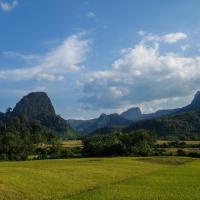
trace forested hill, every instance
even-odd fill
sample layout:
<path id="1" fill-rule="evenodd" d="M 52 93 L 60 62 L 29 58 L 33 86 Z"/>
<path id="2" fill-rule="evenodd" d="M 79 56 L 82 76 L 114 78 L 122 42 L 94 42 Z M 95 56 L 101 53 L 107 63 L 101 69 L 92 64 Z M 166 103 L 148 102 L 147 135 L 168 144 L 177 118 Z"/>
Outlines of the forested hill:
<path id="1" fill-rule="evenodd" d="M 200 139 L 200 110 L 195 110 L 197 111 L 193 111 L 181 113 L 170 116 L 162 117 L 158 119 L 148 120 L 143 121 L 143 120 L 133 123 L 129 126 L 123 129 L 122 131 L 125 132 L 130 132 L 141 129 L 149 130 L 154 131 L 157 133 L 160 138 L 164 138 L 175 139 L 177 138 L 182 139 Z"/>
<path id="2" fill-rule="evenodd" d="M 24 121 L 26 122 L 27 126 L 31 125 L 33 121 L 37 121 L 38 124 L 45 130 L 46 130 L 50 131 L 56 135 L 66 138 L 74 138 L 77 136 L 77 132 L 74 131 L 67 122 L 67 121 L 58 115 L 57 115 L 50 99 L 46 93 L 44 92 L 34 92 L 29 94 L 24 97 L 18 102 L 13 110 L 13 111 L 9 108 L 5 114 L 0 114 L 1 126 L 4 126 L 4 123 L 9 123 L 5 121 L 5 117 L 6 119 L 10 118 L 11 120 L 14 119 L 23 117 Z M 29 132 L 29 130 L 26 131 Z"/>
<path id="3" fill-rule="evenodd" d="M 50 99 L 45 92 L 33 92 L 23 97 L 16 105 L 12 112 L 12 115 L 15 116 L 23 115 L 26 119 L 30 120 L 36 118 L 41 115 L 54 116 L 56 115 L 54 108 Z"/>
<path id="4" fill-rule="evenodd" d="M 163 111 L 162 110 L 162 114 L 167 114 L 164 116 L 161 115 L 159 118 L 159 113 L 156 118 L 142 118 L 138 121 L 134 121 L 129 125 L 123 128 L 105 128 L 99 129 L 90 134 L 94 135 L 96 134 L 100 135 L 105 134 L 112 134 L 118 132 L 127 133 L 142 129 L 151 131 L 156 132 L 159 138 L 170 139 L 200 139 L 200 92 L 197 92 L 190 104 L 186 106 L 181 108 Z M 139 114 L 138 109 L 133 109 L 134 113 Z M 131 109 L 128 113 L 129 118 L 133 112 Z M 157 111 L 154 115 L 154 117 L 155 117 L 158 112 Z"/>
<path id="5" fill-rule="evenodd" d="M 164 117 L 156 118 L 158 119 L 142 120 L 133 123 L 127 127 L 122 130 L 125 132 L 130 132 L 134 130 L 143 129 L 156 131 L 160 138 L 161 137 L 176 137 L 184 139 L 184 138 L 189 139 L 200 139 L 200 92 L 198 91 L 195 95 L 193 99 L 190 104 L 184 107 L 177 109 L 176 109 L 170 114 Z"/>

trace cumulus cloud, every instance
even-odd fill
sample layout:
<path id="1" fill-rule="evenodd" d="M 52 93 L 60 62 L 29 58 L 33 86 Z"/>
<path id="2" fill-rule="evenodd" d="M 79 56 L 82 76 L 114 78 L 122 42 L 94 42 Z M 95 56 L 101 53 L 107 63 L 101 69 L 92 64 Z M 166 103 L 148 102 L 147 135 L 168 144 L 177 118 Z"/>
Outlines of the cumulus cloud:
<path id="1" fill-rule="evenodd" d="M 4 0 L 0 1 L 0 7 L 3 11 L 7 12 L 12 10 L 13 9 L 18 5 L 18 1 L 16 0 L 11 1 L 13 2 L 3 1 Z"/>
<path id="2" fill-rule="evenodd" d="M 58 80 L 63 80 L 66 73 L 71 72 L 76 72 L 80 70 L 84 66 L 82 66 L 87 56 L 88 50 L 89 52 L 90 42 L 88 39 L 84 39 L 84 34 L 76 34 L 67 38 L 59 45 L 54 49 L 42 56 L 41 55 L 40 61 L 38 64 L 28 67 L 21 67 L 16 69 L 6 70 L 0 70 L 0 79 L 9 80 L 27 80 L 31 79 L 44 80 L 51 80 L 49 81 Z M 30 59 L 34 57 L 23 56 L 24 59 Z M 17 54 L 17 56 L 22 56 L 21 54 Z M 13 53 L 8 53 L 11 54 L 13 55 Z"/>
<path id="3" fill-rule="evenodd" d="M 138 104 L 160 100 L 162 100 L 189 95 L 199 88 L 200 82 L 200 56 L 190 57 L 180 56 L 174 52 L 170 52 L 163 54 L 160 50 L 160 45 L 157 39 L 155 39 L 153 44 L 144 43 L 144 38 L 147 39 L 145 34 L 142 42 L 131 48 L 124 49 L 121 57 L 114 61 L 110 69 L 88 73 L 79 85 L 83 90 L 86 96 L 80 100 L 94 108 L 117 108 L 129 105 Z M 179 39 L 184 38 L 184 34 L 178 34 L 174 33 L 172 34 L 167 34 L 163 36 L 157 36 L 160 42 L 164 41 L 171 43 Z"/>

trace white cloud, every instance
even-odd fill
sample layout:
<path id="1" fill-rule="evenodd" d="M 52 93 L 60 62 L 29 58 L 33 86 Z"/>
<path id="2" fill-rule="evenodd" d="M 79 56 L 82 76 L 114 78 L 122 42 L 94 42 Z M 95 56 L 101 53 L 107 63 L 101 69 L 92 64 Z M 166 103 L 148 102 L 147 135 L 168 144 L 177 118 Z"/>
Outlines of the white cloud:
<path id="1" fill-rule="evenodd" d="M 9 3 L 10 2 L 1 0 L 0 3 L 0 7 L 3 11 L 8 12 L 6 11 L 11 11 L 13 9 L 18 5 L 18 1 L 17 0 L 13 0 L 13 1 Z"/>
<path id="2" fill-rule="evenodd" d="M 41 56 L 41 61 L 36 65 L 29 67 L 23 67 L 15 69 L 9 70 L 0 70 L 0 79 L 11 80 L 27 80 L 31 79 L 44 80 L 63 80 L 65 74 L 69 72 L 75 72 L 79 71 L 82 67 L 82 65 L 86 58 L 89 50 L 90 45 L 90 41 L 88 39 L 84 39 L 83 34 L 76 34 L 78 35 L 73 35 L 65 39 L 61 44 L 51 51 L 47 53 L 43 56 Z"/>
<path id="3" fill-rule="evenodd" d="M 190 94 L 192 95 L 188 95 L 180 97 L 173 97 L 161 99 L 152 100 L 152 101 L 145 102 L 139 105 L 143 113 L 151 113 L 156 111 L 159 110 L 167 109 L 172 108 L 179 108 L 184 106 L 188 104 L 192 99 L 194 95 L 194 93 Z"/>
<path id="4" fill-rule="evenodd" d="M 144 40 L 132 48 L 127 48 L 121 56 L 120 58 L 114 61 L 110 69 L 101 71 L 97 71 L 86 75 L 81 84 L 84 92 L 85 92 L 85 97 L 81 101 L 95 108 L 117 108 L 134 104 L 140 104 L 154 101 L 180 97 L 188 95 L 199 89 L 200 81 L 200 56 L 189 57 L 179 55 L 173 52 L 169 52 L 165 54 L 161 54 L 159 44 L 155 38 L 153 44 L 145 43 Z M 159 38 L 165 38 L 165 42 L 167 41 L 171 43 L 178 40 L 178 36 L 172 40 L 171 35 L 173 34 L 168 34 L 163 36 L 156 36 Z M 184 37 L 179 37 L 180 39 Z"/>
<path id="5" fill-rule="evenodd" d="M 173 33 L 167 34 L 161 37 L 161 41 L 162 40 L 167 43 L 175 43 L 180 40 L 184 40 L 187 39 L 188 36 L 184 33 L 180 32 L 176 33 Z"/>
<path id="6" fill-rule="evenodd" d="M 87 17 L 94 18 L 96 16 L 94 12 L 91 11 L 87 13 Z"/>
<path id="7" fill-rule="evenodd" d="M 149 33 L 147 34 L 146 35 L 144 31 L 139 31 L 138 34 L 143 37 L 143 42 L 151 41 L 156 42 L 171 43 L 175 43 L 181 40 L 186 40 L 188 38 L 187 34 L 182 32 L 178 32 L 166 34 L 161 36 Z"/>

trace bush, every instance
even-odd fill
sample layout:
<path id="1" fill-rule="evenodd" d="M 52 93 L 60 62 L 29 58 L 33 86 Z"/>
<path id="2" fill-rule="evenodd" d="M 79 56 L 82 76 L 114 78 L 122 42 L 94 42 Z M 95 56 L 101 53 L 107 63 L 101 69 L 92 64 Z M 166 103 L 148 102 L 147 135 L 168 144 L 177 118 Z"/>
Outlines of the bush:
<path id="1" fill-rule="evenodd" d="M 186 156 L 188 154 L 182 149 L 178 149 L 176 153 L 177 153 L 178 156 Z"/>
<path id="2" fill-rule="evenodd" d="M 189 157 L 200 158 L 200 152 L 192 152 L 188 153 L 188 155 Z"/>

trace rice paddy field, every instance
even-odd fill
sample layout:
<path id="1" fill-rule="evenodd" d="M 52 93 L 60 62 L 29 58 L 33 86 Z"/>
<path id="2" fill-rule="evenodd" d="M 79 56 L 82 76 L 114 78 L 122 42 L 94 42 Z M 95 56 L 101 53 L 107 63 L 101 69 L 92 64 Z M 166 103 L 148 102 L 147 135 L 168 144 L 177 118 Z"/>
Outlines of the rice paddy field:
<path id="1" fill-rule="evenodd" d="M 0 162 L 0 200 L 127 200 L 131 199 L 136 200 L 200 200 L 200 160 L 196 159 L 175 157 L 161 157 L 143 158 L 121 157 L 115 158 L 86 158 L 76 159 L 54 160 L 29 161 L 23 162 Z"/>

